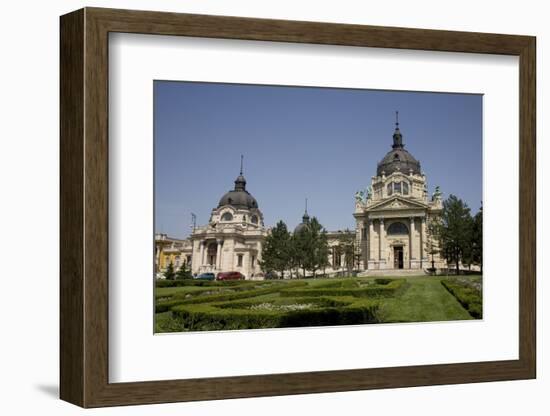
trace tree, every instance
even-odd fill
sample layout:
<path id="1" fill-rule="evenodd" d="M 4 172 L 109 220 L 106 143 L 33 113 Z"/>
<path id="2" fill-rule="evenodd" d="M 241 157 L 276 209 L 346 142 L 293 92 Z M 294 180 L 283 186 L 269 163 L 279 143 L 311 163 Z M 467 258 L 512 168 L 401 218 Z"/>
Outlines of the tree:
<path id="1" fill-rule="evenodd" d="M 325 268 L 328 264 L 328 240 L 325 229 L 319 222 L 315 216 L 306 226 L 292 236 L 292 247 L 291 262 L 292 266 L 302 270 L 302 276 L 306 278 L 306 271 L 311 271 L 314 278 L 318 270 Z"/>
<path id="2" fill-rule="evenodd" d="M 355 250 L 355 234 L 348 229 L 338 234 L 338 253 L 344 257 L 344 263 L 348 273 L 351 273 L 354 267 L 355 259 L 356 255 Z"/>
<path id="3" fill-rule="evenodd" d="M 192 279 L 192 275 L 191 270 L 187 268 L 187 263 L 185 262 L 184 261 L 182 265 L 176 273 L 175 278 L 178 279 Z"/>
<path id="4" fill-rule="evenodd" d="M 460 199 L 451 194 L 443 203 L 443 208 L 441 218 L 438 224 L 438 238 L 440 246 L 440 251 L 448 263 L 454 263 L 456 268 L 456 273 L 459 274 L 459 266 L 461 261 L 467 253 L 471 245 L 472 233 L 472 221 L 470 213 L 470 208 Z"/>
<path id="5" fill-rule="evenodd" d="M 299 270 L 301 266 L 302 255 L 301 251 L 302 247 L 301 239 L 299 233 L 291 235 L 289 247 L 289 263 L 290 277 L 293 278 L 294 274 L 298 279 L 299 275 Z"/>
<path id="6" fill-rule="evenodd" d="M 174 268 L 172 261 L 170 261 L 170 262 L 166 269 L 164 273 L 165 278 L 169 280 L 173 280 L 175 279 L 175 275 Z"/>
<path id="7" fill-rule="evenodd" d="M 468 227 L 470 231 L 469 235 L 469 239 L 468 243 L 464 247 L 462 253 L 462 261 L 463 265 L 467 266 L 470 271 L 471 266 L 474 261 L 474 247 L 473 234 L 474 220 L 470 215 Z"/>
<path id="8" fill-rule="evenodd" d="M 310 259 L 310 248 L 312 244 L 311 237 L 311 233 L 308 232 L 308 229 L 303 229 L 293 235 L 292 242 L 292 258 L 291 262 L 293 266 L 293 268 L 297 269 L 297 275 L 299 275 L 299 270 L 302 269 L 302 277 L 305 278 L 306 276 L 306 271 L 309 267 L 311 262 Z"/>
<path id="9" fill-rule="evenodd" d="M 343 253 L 343 249 L 342 245 L 338 244 L 334 246 L 333 247 L 333 269 L 336 270 L 340 270 L 342 266 L 341 265 L 341 259 L 344 254 Z"/>
<path id="10" fill-rule="evenodd" d="M 261 268 L 266 272 L 277 271 L 281 280 L 284 276 L 285 271 L 291 267 L 291 237 L 286 225 L 283 221 L 279 221 L 268 236 L 267 236 L 262 249 L 262 259 L 260 263 Z"/>
<path id="11" fill-rule="evenodd" d="M 482 273 L 483 267 L 483 216 L 482 206 L 473 219 L 472 236 L 472 259 L 474 264 L 478 264 L 480 268 L 480 272 Z"/>
<path id="12" fill-rule="evenodd" d="M 323 276 L 325 273 L 325 269 L 329 264 L 328 260 L 329 250 L 328 239 L 326 230 L 323 228 L 319 236 L 319 240 L 316 249 L 316 261 L 317 269 L 323 269 Z"/>
<path id="13" fill-rule="evenodd" d="M 435 218 L 429 218 L 426 229 L 426 240 L 425 245 L 427 254 L 429 254 L 431 258 L 431 268 L 429 269 L 431 272 L 435 272 L 435 268 L 434 255 L 439 254 L 439 248 L 436 240 L 437 238 L 439 224 Z"/>

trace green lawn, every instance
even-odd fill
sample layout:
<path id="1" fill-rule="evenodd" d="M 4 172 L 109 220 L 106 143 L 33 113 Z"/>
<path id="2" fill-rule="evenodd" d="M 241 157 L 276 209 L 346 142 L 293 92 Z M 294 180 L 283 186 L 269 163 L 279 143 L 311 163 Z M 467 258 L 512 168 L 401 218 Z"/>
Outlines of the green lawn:
<path id="1" fill-rule="evenodd" d="M 155 332 L 176 332 L 195 330 L 260 328 L 368 323 L 424 322 L 433 321 L 467 320 L 473 318 L 452 293 L 440 283 L 445 277 L 420 276 L 379 280 L 373 277 L 363 278 L 298 279 L 282 281 L 240 282 L 209 282 L 198 287 L 191 282 L 179 287 L 157 287 L 155 291 L 156 300 Z M 461 276 L 462 283 L 474 282 L 479 286 L 482 280 L 481 276 Z"/>
<path id="2" fill-rule="evenodd" d="M 399 296 L 394 298 L 386 299 L 382 300 L 381 311 L 384 322 L 418 322 L 437 321 L 462 320 L 473 319 L 465 309 L 461 305 L 443 286 L 439 277 L 419 277 L 407 279 L 411 286 Z"/>

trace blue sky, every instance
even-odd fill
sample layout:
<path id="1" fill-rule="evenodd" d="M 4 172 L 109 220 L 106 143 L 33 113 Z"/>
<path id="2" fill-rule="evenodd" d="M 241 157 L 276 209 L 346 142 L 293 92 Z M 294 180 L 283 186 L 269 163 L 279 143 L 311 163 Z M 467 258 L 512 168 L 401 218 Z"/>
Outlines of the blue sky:
<path id="1" fill-rule="evenodd" d="M 420 161 L 422 170 L 427 174 L 429 193 L 439 184 L 445 198 L 452 193 L 463 199 L 476 213 L 482 201 L 482 96 L 478 95 L 252 85 L 154 81 L 155 198 L 155 230 L 176 237 L 185 237 L 190 233 L 190 213 L 196 213 L 198 225 L 204 225 L 223 194 L 234 187 L 234 180 L 239 173 L 240 155 L 244 154 L 244 174 L 247 180 L 247 189 L 257 200 L 267 226 L 271 226 L 281 219 L 291 228 L 299 223 L 304 210 L 304 198 L 308 198 L 309 214 L 317 217 L 328 230 L 354 228 L 354 195 L 357 190 L 366 188 L 376 171 L 376 165 L 391 148 L 397 109 L 405 148 Z"/>

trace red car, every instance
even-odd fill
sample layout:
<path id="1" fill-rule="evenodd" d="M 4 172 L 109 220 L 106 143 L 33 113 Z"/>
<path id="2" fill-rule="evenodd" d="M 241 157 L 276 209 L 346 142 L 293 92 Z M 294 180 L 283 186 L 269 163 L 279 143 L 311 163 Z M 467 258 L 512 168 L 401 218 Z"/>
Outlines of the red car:
<path id="1" fill-rule="evenodd" d="M 242 273 L 238 272 L 222 272 L 217 274 L 216 280 L 224 281 L 229 280 L 243 280 L 246 278 L 245 277 Z"/>

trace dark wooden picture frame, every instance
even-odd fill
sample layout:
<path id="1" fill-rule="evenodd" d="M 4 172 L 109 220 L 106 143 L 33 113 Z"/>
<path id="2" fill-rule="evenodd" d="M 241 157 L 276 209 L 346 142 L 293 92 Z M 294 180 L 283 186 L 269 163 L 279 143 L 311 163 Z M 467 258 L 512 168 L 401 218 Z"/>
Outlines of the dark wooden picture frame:
<path id="1" fill-rule="evenodd" d="M 61 155 L 60 338 L 60 395 L 62 399 L 83 407 L 91 407 L 344 391 L 370 389 L 527 379 L 536 378 L 536 257 L 536 149 L 535 142 L 536 112 L 535 66 L 536 41 L 534 37 L 522 36 L 381 27 L 138 11 L 86 8 L 61 16 L 60 62 L 61 70 L 60 113 Z M 519 92 L 519 157 L 520 163 L 519 252 L 519 360 L 513 360 L 280 374 L 125 383 L 109 383 L 108 372 L 108 67 L 108 34 L 116 32 L 354 46 L 510 55 L 518 56 L 520 69 Z"/>

